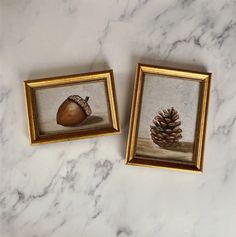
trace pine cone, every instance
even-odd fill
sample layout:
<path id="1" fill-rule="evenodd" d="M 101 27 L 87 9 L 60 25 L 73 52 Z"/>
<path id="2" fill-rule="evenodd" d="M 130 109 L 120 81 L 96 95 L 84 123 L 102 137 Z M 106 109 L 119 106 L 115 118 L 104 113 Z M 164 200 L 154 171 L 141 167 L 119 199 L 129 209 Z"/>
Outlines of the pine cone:
<path id="1" fill-rule="evenodd" d="M 161 147 L 166 149 L 170 149 L 175 147 L 179 145 L 179 141 L 182 137 L 181 132 L 182 134 L 182 131 L 180 127 L 181 123 L 179 120 L 179 116 L 177 111 L 172 107 L 171 109 L 167 109 L 159 112 L 158 115 L 154 118 L 153 122 L 155 126 L 150 126 L 151 137 L 154 143 Z"/>

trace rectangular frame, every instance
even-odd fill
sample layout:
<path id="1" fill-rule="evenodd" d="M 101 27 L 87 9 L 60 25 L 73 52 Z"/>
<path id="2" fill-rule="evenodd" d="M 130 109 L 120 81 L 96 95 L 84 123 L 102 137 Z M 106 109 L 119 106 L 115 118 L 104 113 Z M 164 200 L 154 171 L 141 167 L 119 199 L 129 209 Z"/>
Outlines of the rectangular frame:
<path id="1" fill-rule="evenodd" d="M 120 128 L 118 116 L 118 112 L 116 98 L 114 81 L 113 70 L 106 70 L 108 71 L 103 71 L 73 75 L 63 76 L 58 77 L 41 79 L 31 80 L 24 81 L 24 85 L 26 102 L 28 118 L 28 123 L 30 139 L 31 144 L 48 143 L 53 142 L 87 138 L 102 135 L 108 135 L 116 133 L 120 133 Z M 37 112 L 36 107 L 36 100 L 34 90 L 40 88 L 52 87 L 73 84 L 80 82 L 87 82 L 91 81 L 104 80 L 105 78 L 106 84 L 106 90 L 108 98 L 108 102 L 111 112 L 112 128 L 100 128 L 88 131 L 68 132 L 62 134 L 44 135 L 39 135 L 39 128 Z"/>
<path id="2" fill-rule="evenodd" d="M 211 75 L 211 73 L 202 73 L 193 71 L 176 69 L 157 66 L 142 64 L 138 64 L 136 68 L 136 73 L 132 105 L 130 121 L 129 133 L 126 154 L 126 164 L 131 165 L 138 165 L 150 167 L 160 167 L 174 169 L 181 169 L 191 171 L 201 172 L 203 168 L 203 158 L 205 137 L 206 129 L 207 117 L 209 98 Z M 185 79 L 197 80 L 201 82 L 199 98 L 198 114 L 196 128 L 195 143 L 194 147 L 193 160 L 190 164 L 183 161 L 175 162 L 166 161 L 160 160 L 142 159 L 142 157 L 136 157 L 135 154 L 137 139 L 140 113 L 144 80 L 145 73 L 155 74 L 180 78 Z"/>

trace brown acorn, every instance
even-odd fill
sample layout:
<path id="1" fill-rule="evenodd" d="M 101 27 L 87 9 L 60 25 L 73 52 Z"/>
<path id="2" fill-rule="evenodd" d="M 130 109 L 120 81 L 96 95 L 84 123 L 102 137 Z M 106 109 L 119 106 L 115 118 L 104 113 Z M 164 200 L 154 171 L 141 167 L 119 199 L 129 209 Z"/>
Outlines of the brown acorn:
<path id="1" fill-rule="evenodd" d="M 61 104 L 57 112 L 56 120 L 57 118 L 57 123 L 64 126 L 73 126 L 78 125 L 82 122 L 89 116 L 90 116 L 92 112 L 88 102 L 89 96 L 84 99 L 82 98 L 78 95 L 71 95 Z"/>

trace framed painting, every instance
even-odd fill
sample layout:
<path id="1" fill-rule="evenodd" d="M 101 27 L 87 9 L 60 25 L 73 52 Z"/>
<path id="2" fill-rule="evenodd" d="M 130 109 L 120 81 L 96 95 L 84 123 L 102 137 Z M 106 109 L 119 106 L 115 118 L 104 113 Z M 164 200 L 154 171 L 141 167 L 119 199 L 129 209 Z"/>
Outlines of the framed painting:
<path id="1" fill-rule="evenodd" d="M 91 137 L 99 135 L 106 135 L 120 132 L 115 91 L 113 74 L 112 70 L 98 72 L 42 79 L 32 80 L 27 80 L 24 83 L 28 116 L 29 130 L 31 144 L 52 142 Z"/>
<path id="2" fill-rule="evenodd" d="M 154 66 L 142 64 L 137 65 L 131 116 L 126 158 L 126 164 L 156 167 L 156 166 L 168 168 L 191 170 L 192 171 L 202 171 L 203 165 L 204 142 L 206 129 L 206 125 L 210 86 L 211 74 L 205 73 Z"/>

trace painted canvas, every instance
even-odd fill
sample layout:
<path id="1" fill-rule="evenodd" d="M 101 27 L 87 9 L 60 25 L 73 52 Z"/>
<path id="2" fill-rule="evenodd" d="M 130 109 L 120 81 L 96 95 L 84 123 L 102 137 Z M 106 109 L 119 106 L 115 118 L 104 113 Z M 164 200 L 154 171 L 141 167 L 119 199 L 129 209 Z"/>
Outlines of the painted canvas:
<path id="1" fill-rule="evenodd" d="M 200 72 L 143 64 L 137 64 L 133 97 L 126 157 L 126 164 L 153 167 L 162 167 L 174 169 L 181 169 L 201 172 L 203 167 L 203 159 L 206 124 L 209 97 L 211 74 L 204 72 Z"/>
<path id="2" fill-rule="evenodd" d="M 96 136 L 120 133 L 120 127 L 118 117 L 114 79 L 112 70 L 95 72 L 41 79 L 31 80 L 24 81 L 28 119 L 30 140 L 31 144 L 47 143 L 51 142 L 72 140 L 73 139 L 87 138 Z"/>
<path id="3" fill-rule="evenodd" d="M 179 160 L 188 162 L 193 160 L 193 155 L 197 117 L 198 113 L 198 106 L 200 86 L 200 82 L 195 80 L 185 80 L 180 78 L 151 74 L 146 73 L 144 77 L 143 89 L 139 124 L 136 151 L 136 155 L 147 159 L 156 159 L 168 161 L 177 161 Z"/>
<path id="4" fill-rule="evenodd" d="M 49 134 L 70 132 L 77 131 L 88 130 L 96 128 L 101 128 L 111 126 L 111 118 L 105 82 L 105 78 L 104 80 L 85 82 L 80 82 L 78 83 L 55 87 L 41 88 L 35 90 L 39 129 L 40 134 Z"/>

